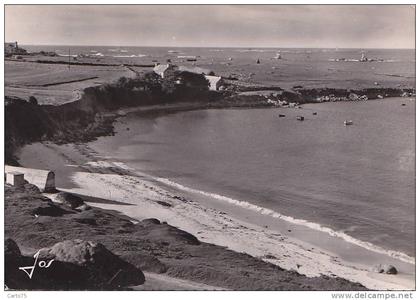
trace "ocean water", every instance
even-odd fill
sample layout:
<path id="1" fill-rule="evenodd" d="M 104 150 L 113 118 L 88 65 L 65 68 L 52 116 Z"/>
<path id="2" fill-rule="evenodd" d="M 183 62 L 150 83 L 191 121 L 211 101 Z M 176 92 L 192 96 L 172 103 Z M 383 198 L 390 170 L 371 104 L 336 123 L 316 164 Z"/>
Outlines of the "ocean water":
<path id="1" fill-rule="evenodd" d="M 411 49 L 327 49 L 257 48 L 196 48 L 166 47 L 84 46 L 38 46 L 22 45 L 30 51 L 53 51 L 62 56 L 74 55 L 82 54 L 91 56 L 82 60 L 98 63 L 129 64 L 152 65 L 156 63 L 166 63 L 169 58 L 173 64 L 188 66 L 197 66 L 211 70 L 222 76 L 231 76 L 249 82 L 267 85 L 278 85 L 284 88 L 289 88 L 295 85 L 303 85 L 309 88 L 329 87 L 352 88 L 359 88 L 372 87 L 374 83 L 389 87 L 406 86 L 413 87 L 415 82 L 415 51 Z M 363 53 L 375 61 L 364 63 L 358 61 Z M 197 61 L 192 62 L 186 61 L 185 56 L 196 56 Z M 275 59 L 278 52 L 283 59 Z M 347 61 L 334 61 L 337 59 L 344 59 Z M 256 64 L 256 59 L 260 60 L 260 64 Z"/>
<path id="2" fill-rule="evenodd" d="M 323 230 L 369 247 L 404 253 L 412 258 L 415 254 L 415 101 L 400 98 L 360 102 L 308 104 L 301 109 L 235 109 L 190 111 L 149 118 L 140 118 L 134 115 L 128 117 L 115 124 L 119 143 L 115 143 L 114 137 L 101 138 L 94 146 L 106 149 L 109 155 L 133 168 L 160 178 L 163 182 L 213 195 L 222 200 L 248 207 L 260 213 L 262 218 L 266 214 L 292 221 L 305 222 L 315 229 Z M 296 114 L 305 116 L 305 122 L 296 121 Z M 345 119 L 353 119 L 354 125 L 344 126 Z M 284 113 L 287 117 L 279 118 L 278 113 Z"/>

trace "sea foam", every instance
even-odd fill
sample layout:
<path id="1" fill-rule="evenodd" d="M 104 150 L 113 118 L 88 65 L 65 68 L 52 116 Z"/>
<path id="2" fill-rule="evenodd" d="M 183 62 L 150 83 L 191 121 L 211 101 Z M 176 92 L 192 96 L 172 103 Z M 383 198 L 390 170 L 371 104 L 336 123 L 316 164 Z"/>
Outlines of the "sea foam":
<path id="1" fill-rule="evenodd" d="M 386 249 L 368 242 L 359 240 L 341 231 L 337 231 L 323 225 L 306 220 L 294 218 L 290 216 L 282 215 L 281 213 L 248 202 L 235 199 L 214 193 L 211 193 L 187 187 L 168 179 L 159 177 L 154 179 L 159 182 L 187 192 L 198 194 L 222 201 L 265 215 L 309 228 L 315 230 L 327 233 L 331 236 L 340 238 L 348 242 L 368 250 L 391 257 L 410 264 L 415 264 L 415 258 L 408 255 L 402 252 Z"/>

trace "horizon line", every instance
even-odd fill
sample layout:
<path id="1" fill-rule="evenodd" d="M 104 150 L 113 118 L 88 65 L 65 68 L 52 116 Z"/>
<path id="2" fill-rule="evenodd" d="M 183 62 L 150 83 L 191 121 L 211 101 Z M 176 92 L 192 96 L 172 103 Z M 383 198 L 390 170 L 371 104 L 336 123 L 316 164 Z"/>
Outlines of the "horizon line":
<path id="1" fill-rule="evenodd" d="M 31 44 L 21 43 L 17 42 L 20 44 L 26 46 L 57 46 L 80 47 L 140 47 L 165 48 L 228 48 L 226 49 L 233 48 L 243 48 L 266 49 L 276 48 L 283 49 L 379 49 L 402 50 L 416 50 L 416 47 L 412 48 L 392 48 L 370 47 L 324 47 L 302 46 L 289 46 L 285 47 L 267 46 L 215 46 L 211 45 L 207 46 L 181 46 L 159 45 L 161 46 L 153 45 L 99 45 L 77 44 Z"/>

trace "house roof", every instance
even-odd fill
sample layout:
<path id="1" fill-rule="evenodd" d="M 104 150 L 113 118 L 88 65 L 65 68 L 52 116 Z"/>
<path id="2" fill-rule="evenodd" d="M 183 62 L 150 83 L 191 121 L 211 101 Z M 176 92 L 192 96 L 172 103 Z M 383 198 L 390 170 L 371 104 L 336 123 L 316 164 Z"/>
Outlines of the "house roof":
<path id="1" fill-rule="evenodd" d="M 186 71 L 199 74 L 209 74 L 211 71 L 208 69 L 203 68 L 199 67 L 179 66 L 179 70 L 184 71 Z"/>
<path id="2" fill-rule="evenodd" d="M 211 83 L 209 84 L 214 84 L 218 82 L 222 79 L 220 76 L 214 76 L 206 75 L 205 78 Z"/>
<path id="3" fill-rule="evenodd" d="M 167 64 L 158 64 L 160 65 L 156 65 L 153 70 L 157 73 L 161 73 L 165 71 L 170 68 L 176 68 L 176 66 L 175 65 Z"/>

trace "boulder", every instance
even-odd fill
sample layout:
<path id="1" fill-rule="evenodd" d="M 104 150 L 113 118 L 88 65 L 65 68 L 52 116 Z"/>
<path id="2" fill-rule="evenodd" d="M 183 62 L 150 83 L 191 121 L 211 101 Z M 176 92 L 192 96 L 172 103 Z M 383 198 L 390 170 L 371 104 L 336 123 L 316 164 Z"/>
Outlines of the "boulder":
<path id="1" fill-rule="evenodd" d="M 147 218 L 149 219 L 145 219 L 140 222 L 144 225 L 154 224 L 155 225 L 161 224 L 161 223 L 158 219 L 154 218 Z"/>
<path id="2" fill-rule="evenodd" d="M 394 275 L 398 273 L 397 269 L 393 266 L 388 264 L 381 264 L 374 266 L 373 271 L 377 273 L 389 274 Z"/>
<path id="3" fill-rule="evenodd" d="M 90 241 L 77 240 L 67 240 L 56 244 L 51 247 L 40 249 L 39 260 L 49 261 L 54 258 L 53 266 L 63 266 L 72 267 L 73 274 L 78 274 L 78 282 L 81 286 L 71 288 L 109 290 L 134 285 L 139 285 L 144 283 L 145 279 L 143 272 L 131 264 L 123 260 L 108 250 L 104 245 Z M 58 275 L 65 276 L 60 272 L 55 271 Z"/>
<path id="4" fill-rule="evenodd" d="M 58 202 L 63 204 L 73 209 L 83 205 L 84 203 L 84 201 L 79 197 L 73 194 L 65 192 L 59 192 L 56 196 L 55 200 Z"/>
<path id="5" fill-rule="evenodd" d="M 52 203 L 48 202 L 43 202 L 45 203 L 42 203 L 37 207 L 32 210 L 32 214 L 38 216 L 55 216 L 53 217 L 61 216 L 68 213 L 67 211 L 57 206 Z"/>
<path id="6" fill-rule="evenodd" d="M 18 269 L 21 265 L 22 257 L 20 250 L 16 243 L 11 239 L 6 239 L 4 247 L 5 255 L 5 284 L 7 288 L 13 289 L 17 287 L 22 278 L 22 274 L 19 274 Z"/>
<path id="7" fill-rule="evenodd" d="M 92 207 L 85 203 L 85 204 L 82 205 L 76 208 L 78 209 L 76 210 L 85 211 L 92 209 Z"/>
<path id="8" fill-rule="evenodd" d="M 34 263 L 23 256 L 18 246 L 14 240 L 7 238 L 5 241 L 5 249 L 4 256 L 5 260 L 4 269 L 5 275 L 4 282 L 6 287 L 10 289 L 31 289 L 36 282 L 30 280 L 28 276 L 21 270 L 18 268 L 22 267 L 29 266 Z"/>
<path id="9" fill-rule="evenodd" d="M 354 101 L 359 100 L 359 96 L 358 95 L 354 93 L 350 93 L 348 97 L 350 99 L 348 100 Z"/>
<path id="10" fill-rule="evenodd" d="M 21 259 L 22 255 L 20 250 L 18 246 L 15 241 L 9 238 L 8 237 L 5 241 L 5 251 L 4 249 L 5 256 L 5 260 L 6 262 L 17 261 Z"/>
<path id="11" fill-rule="evenodd" d="M 386 274 L 390 274 L 395 275 L 399 272 L 397 270 L 394 266 L 390 265 L 384 265 L 384 271 Z"/>

